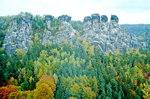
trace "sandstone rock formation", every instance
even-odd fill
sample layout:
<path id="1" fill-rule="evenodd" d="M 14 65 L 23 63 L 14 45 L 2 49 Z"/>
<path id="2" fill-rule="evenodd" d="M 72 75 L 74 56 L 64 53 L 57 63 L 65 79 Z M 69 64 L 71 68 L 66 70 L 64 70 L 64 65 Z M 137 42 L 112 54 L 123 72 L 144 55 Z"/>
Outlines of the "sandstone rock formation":
<path id="1" fill-rule="evenodd" d="M 105 15 L 100 16 L 99 14 L 93 14 L 90 16 L 88 16 L 84 18 L 83 25 L 83 31 L 84 31 L 82 36 L 80 36 L 78 31 L 73 28 L 70 22 L 71 21 L 71 17 L 67 15 L 63 15 L 58 17 L 58 19 L 60 22 L 58 31 L 52 35 L 52 33 L 53 29 L 51 25 L 53 21 L 54 17 L 50 15 L 46 15 L 45 17 L 45 21 L 47 25 L 47 30 L 40 41 L 43 44 L 49 41 L 53 43 L 54 44 L 59 44 L 63 42 L 63 40 L 67 40 L 69 42 L 74 42 L 75 45 L 79 45 L 77 41 L 78 37 L 82 39 L 82 41 L 85 37 L 89 43 L 98 47 L 101 52 L 108 52 L 113 51 L 111 52 L 116 52 L 116 49 L 119 49 L 121 53 L 122 52 L 128 50 L 132 48 L 140 48 L 141 44 L 143 48 L 147 47 L 145 42 L 140 43 L 136 37 L 136 36 L 129 34 L 125 29 L 121 28 L 119 24 L 118 25 L 119 19 L 116 15 L 111 15 L 111 18 L 109 23 L 108 21 L 108 17 Z M 12 20 L 12 24 L 7 33 L 2 47 L 6 49 L 8 54 L 14 54 L 16 51 L 16 49 L 23 49 L 27 51 L 31 44 L 30 33 L 32 29 L 32 17 L 27 16 L 27 15 L 23 13 L 22 12 L 21 17 L 17 18 L 17 17 Z"/>
<path id="2" fill-rule="evenodd" d="M 109 22 L 114 22 L 118 23 L 119 22 L 119 18 L 115 15 L 111 15 L 111 21 Z"/>
<path id="3" fill-rule="evenodd" d="M 45 15 L 45 21 L 48 29 L 44 35 L 42 40 L 41 38 L 40 42 L 43 44 L 49 41 L 51 42 L 52 40 L 52 32 L 51 34 L 52 26 L 51 25 L 54 18 L 54 16 L 50 15 Z"/>
<path id="4" fill-rule="evenodd" d="M 83 27 L 84 29 L 84 33 L 82 37 L 82 39 L 85 38 L 87 38 L 87 40 L 89 43 L 99 47 L 99 50 L 102 52 L 108 52 L 113 51 L 111 52 L 116 52 L 116 49 L 119 49 L 121 53 L 122 52 L 128 50 L 130 50 L 132 48 L 139 48 L 141 45 L 137 38 L 135 36 L 128 33 L 123 29 L 122 29 L 118 23 L 119 22 L 119 18 L 115 15 L 111 15 L 111 19 L 109 23 L 108 21 L 107 23 L 108 19 L 106 15 L 102 15 L 101 18 L 101 23 L 99 20 L 99 16 L 98 14 L 94 14 L 93 16 L 92 14 L 92 21 L 90 21 L 90 17 L 85 17 L 84 19 L 84 23 Z M 142 44 L 145 45 L 145 44 L 146 43 Z M 142 47 L 145 48 L 145 46 Z M 94 28 L 91 28 L 92 27 Z"/>
<path id="5" fill-rule="evenodd" d="M 99 14 L 92 14 L 91 18 L 92 16 L 92 27 L 94 31 L 98 31 L 99 29 L 100 18 Z"/>
<path id="6" fill-rule="evenodd" d="M 42 42 L 43 43 L 50 41 L 51 42 L 54 44 L 57 44 L 55 43 L 59 44 L 63 42 L 63 40 L 68 40 L 66 41 L 70 42 L 76 39 L 77 38 L 76 34 L 78 33 L 75 29 L 74 30 L 72 26 L 69 22 L 71 21 L 71 17 L 67 15 L 61 15 L 63 16 L 59 16 L 58 18 L 61 22 L 59 26 L 59 32 L 54 35 L 51 34 L 51 31 L 47 31 L 44 36 Z"/>
<path id="7" fill-rule="evenodd" d="M 106 15 L 102 15 L 101 18 L 101 22 L 105 23 L 108 22 L 108 17 Z"/>
<path id="8" fill-rule="evenodd" d="M 51 27 L 51 23 L 54 17 L 50 15 L 45 15 L 45 22 L 47 23 L 47 27 L 50 31 L 52 28 Z"/>
<path id="9" fill-rule="evenodd" d="M 68 40 L 66 41 L 70 42 L 76 39 L 77 38 L 76 33 L 78 32 L 74 29 L 73 28 L 71 24 L 67 22 L 62 22 L 59 27 L 59 32 L 56 36 L 56 40 L 55 38 L 54 43 L 55 43 L 59 44 L 63 42 L 63 40 Z"/>
<path id="10" fill-rule="evenodd" d="M 8 30 L 4 40 L 3 47 L 3 48 L 7 50 L 7 54 L 14 54 L 16 51 L 16 49 L 20 49 L 25 50 L 27 51 L 31 43 L 30 34 L 32 27 L 32 18 L 31 16 L 27 16 L 25 13 L 21 13 L 20 17 L 21 16 L 22 17 L 17 18 L 17 17 L 12 20 L 12 24 L 10 28 Z"/>
<path id="11" fill-rule="evenodd" d="M 92 20 L 90 16 L 88 16 L 84 18 L 84 22 L 83 27 L 84 27 L 84 31 L 86 31 L 92 28 L 92 21 L 91 23 Z"/>
<path id="12" fill-rule="evenodd" d="M 59 20 L 69 22 L 71 21 L 71 17 L 67 15 L 62 15 L 58 17 Z"/>

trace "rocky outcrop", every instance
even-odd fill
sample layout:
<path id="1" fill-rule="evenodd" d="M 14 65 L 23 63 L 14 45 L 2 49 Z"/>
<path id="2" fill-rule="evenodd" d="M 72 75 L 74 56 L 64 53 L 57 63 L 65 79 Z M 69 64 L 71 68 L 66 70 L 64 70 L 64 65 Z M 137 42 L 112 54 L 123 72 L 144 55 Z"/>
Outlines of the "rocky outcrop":
<path id="1" fill-rule="evenodd" d="M 135 36 L 128 33 L 123 29 L 122 29 L 118 23 L 119 22 L 119 18 L 115 15 L 112 15 L 111 18 L 110 22 L 108 22 L 108 17 L 105 15 L 100 16 L 99 14 L 93 14 L 90 16 L 86 16 L 84 19 L 83 24 L 83 28 L 84 32 L 82 36 L 81 35 L 81 39 L 87 38 L 87 41 L 91 44 L 99 47 L 99 50 L 102 52 L 108 52 L 113 51 L 111 52 L 116 52 L 116 49 L 119 49 L 121 53 L 122 52 L 128 50 L 129 50 L 132 48 L 138 48 L 140 47 L 140 43 L 136 37 Z M 47 36 L 43 39 L 47 39 L 47 38 L 54 43 L 55 43 L 59 44 L 63 42 L 64 39 L 68 41 L 69 42 L 74 41 L 79 37 L 76 35 L 80 34 L 74 29 L 73 29 L 72 25 L 67 21 L 65 17 L 69 17 L 67 15 L 60 17 L 59 16 L 59 20 L 61 21 L 61 23 L 59 27 L 59 33 L 53 37 L 56 39 L 52 39 L 51 33 L 50 31 L 46 33 Z M 144 42 L 143 46 L 145 44 Z"/>
<path id="2" fill-rule="evenodd" d="M 111 52 L 116 52 L 116 49 L 119 49 L 121 53 L 122 52 L 128 50 L 130 50 L 132 48 L 139 48 L 141 44 L 140 43 L 136 37 L 136 36 L 130 34 L 125 31 L 127 30 L 122 29 L 118 23 L 119 22 L 119 18 L 115 15 L 112 15 L 111 18 L 110 22 L 108 22 L 108 19 L 106 15 L 102 15 L 101 18 L 101 23 L 99 20 L 99 16 L 98 14 L 94 15 L 96 14 L 92 15 L 92 22 L 90 21 L 90 17 L 85 17 L 84 20 L 84 24 L 83 29 L 84 27 L 84 33 L 82 37 L 82 39 L 85 38 L 87 38 L 87 41 L 91 44 L 99 47 L 99 50 L 102 52 L 108 52 L 113 51 Z M 144 49 L 146 44 L 144 42 L 143 47 Z M 91 28 L 92 27 L 94 28 Z"/>
<path id="3" fill-rule="evenodd" d="M 52 23 L 52 22 L 54 18 L 54 16 L 50 15 L 45 15 L 45 20 L 47 27 L 48 30 L 47 30 L 42 39 L 40 39 L 40 42 L 43 44 L 49 41 L 51 42 L 52 40 L 52 35 L 51 30 L 53 30 L 52 25 L 51 27 Z"/>
<path id="4" fill-rule="evenodd" d="M 51 23 L 54 17 L 50 15 L 45 15 L 45 21 L 47 25 L 47 28 L 50 30 L 52 30 Z"/>
<path id="5" fill-rule="evenodd" d="M 57 28 L 54 29 L 58 29 L 56 33 L 52 33 L 54 32 L 52 26 L 51 27 L 54 17 L 50 15 L 46 15 L 45 17 L 45 21 L 47 25 L 47 31 L 44 33 L 43 38 L 40 38 L 40 42 L 43 44 L 49 41 L 53 43 L 54 44 L 60 44 L 64 41 L 62 40 L 66 40 L 69 42 L 74 42 L 72 43 L 78 46 L 80 44 L 77 41 L 78 38 L 83 40 L 85 37 L 89 43 L 93 45 L 98 46 L 99 50 L 106 53 L 111 51 L 116 53 L 116 49 L 119 49 L 121 53 L 122 52 L 128 50 L 132 48 L 139 48 L 141 45 L 136 36 L 129 34 L 125 29 L 121 28 L 119 24 L 118 25 L 119 19 L 116 15 L 111 15 L 111 18 L 109 23 L 108 21 L 108 17 L 105 15 L 100 16 L 99 14 L 93 14 L 90 16 L 88 16 L 84 18 L 83 25 L 83 34 L 81 37 L 78 31 L 73 28 L 70 21 L 71 21 L 71 17 L 67 15 L 65 15 L 59 16 L 57 21 L 59 20 Z M 25 50 L 27 51 L 31 44 L 30 33 L 32 29 L 32 16 L 29 16 L 24 13 L 23 13 L 18 17 L 17 17 L 12 20 L 12 24 L 10 28 L 8 30 L 4 41 L 3 46 L 7 51 L 7 53 L 13 55 L 16 51 L 16 49 L 20 49 Z M 142 47 L 146 49 L 146 43 L 142 41 Z"/>
<path id="6" fill-rule="evenodd" d="M 59 32 L 57 33 L 54 34 L 56 35 L 52 35 L 51 31 L 47 31 L 44 36 L 42 41 L 40 42 L 44 43 L 49 41 L 53 43 L 54 44 L 59 44 L 63 42 L 63 40 L 67 40 L 68 42 L 75 41 L 75 40 L 77 37 L 78 32 L 74 29 L 73 28 L 71 24 L 69 22 L 71 21 L 71 17 L 70 17 L 67 15 L 63 15 L 57 18 L 61 21 L 59 22 L 61 22 L 59 26 Z"/>
<path id="7" fill-rule="evenodd" d="M 91 18 L 92 16 L 92 26 L 93 30 L 97 32 L 99 29 L 100 18 L 99 14 L 92 14 Z"/>
<path id="8" fill-rule="evenodd" d="M 59 27 L 59 32 L 56 36 L 56 40 L 55 38 L 54 43 L 55 43 L 59 44 L 63 42 L 63 40 L 67 40 L 69 42 L 73 41 L 77 38 L 76 34 L 79 33 L 74 29 L 73 28 L 71 24 L 67 22 L 62 22 Z"/>
<path id="9" fill-rule="evenodd" d="M 111 15 L 111 21 L 109 22 L 114 22 L 118 23 L 119 22 L 119 18 L 115 15 Z"/>
<path id="10" fill-rule="evenodd" d="M 71 22 L 69 21 L 71 21 L 71 17 L 67 15 L 62 15 L 57 18 L 61 21 Z"/>
<path id="11" fill-rule="evenodd" d="M 90 16 L 88 16 L 84 18 L 84 22 L 83 26 L 84 28 L 83 27 L 84 31 L 86 31 L 92 28 L 92 20 Z"/>
<path id="12" fill-rule="evenodd" d="M 17 17 L 12 20 L 12 24 L 11 26 L 8 30 L 4 40 L 3 47 L 3 48 L 7 50 L 7 54 L 9 54 L 13 55 L 16 51 L 16 49 L 20 49 L 25 50 L 27 51 L 31 43 L 30 37 L 30 33 L 32 28 L 32 16 L 28 16 L 24 13 L 21 13 L 20 17 L 17 18 Z"/>
<path id="13" fill-rule="evenodd" d="M 101 22 L 105 23 L 108 22 L 108 17 L 106 15 L 102 15 L 101 18 Z"/>

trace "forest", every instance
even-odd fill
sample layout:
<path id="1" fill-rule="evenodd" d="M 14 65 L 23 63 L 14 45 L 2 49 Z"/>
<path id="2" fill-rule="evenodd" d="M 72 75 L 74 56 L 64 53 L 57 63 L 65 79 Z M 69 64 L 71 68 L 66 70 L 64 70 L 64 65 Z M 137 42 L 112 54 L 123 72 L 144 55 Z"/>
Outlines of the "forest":
<path id="1" fill-rule="evenodd" d="M 53 44 L 50 42 L 44 43 L 46 44 L 41 44 L 39 40 L 40 38 L 46 30 L 46 28 L 43 17 L 38 16 L 34 16 L 32 25 L 33 30 L 30 35 L 33 35 L 33 42 L 31 46 L 27 52 L 17 48 L 16 55 L 8 55 L 5 50 L 2 46 L 7 30 L 11 24 L 10 21 L 13 17 L 7 16 L 9 17 L 0 17 L 0 99 L 63 99 L 144 99 L 150 99 L 150 49 L 145 50 L 141 48 L 139 49 L 133 49 L 130 51 L 125 51 L 124 53 L 120 53 L 118 49 L 116 49 L 117 54 L 112 52 L 106 53 L 100 52 L 97 46 L 90 45 L 87 41 L 85 37 L 78 48 L 74 46 L 73 42 L 68 42 L 65 38 L 61 44 Z M 57 32 L 59 23 L 57 19 L 54 19 L 52 26 L 56 28 L 52 31 L 53 34 Z M 82 29 L 80 26 L 81 22 L 72 22 L 74 28 L 76 28 L 82 31 Z"/>

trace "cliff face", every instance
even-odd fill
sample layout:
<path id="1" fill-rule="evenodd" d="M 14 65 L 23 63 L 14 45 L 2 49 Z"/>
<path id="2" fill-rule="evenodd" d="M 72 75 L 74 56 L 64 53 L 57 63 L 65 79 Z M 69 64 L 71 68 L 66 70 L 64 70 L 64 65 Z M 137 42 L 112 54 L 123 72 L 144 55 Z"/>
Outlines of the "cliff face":
<path id="1" fill-rule="evenodd" d="M 79 32 L 73 28 L 70 22 L 71 21 L 71 17 L 67 15 L 63 15 L 58 17 L 58 19 L 60 23 L 58 27 L 58 32 L 53 35 L 52 36 L 52 32 L 54 29 L 52 26 L 52 24 L 54 17 L 50 15 L 46 15 L 44 19 L 47 27 L 47 31 L 43 34 L 42 33 L 43 37 L 39 41 L 43 44 L 49 41 L 55 44 L 59 44 L 63 42 L 64 39 L 68 41 L 69 42 L 73 42 L 78 45 L 77 39 L 79 39 L 83 40 L 85 37 L 89 43 L 98 47 L 101 52 L 108 52 L 113 51 L 111 52 L 116 52 L 116 49 L 119 49 L 121 53 L 122 52 L 128 50 L 132 48 L 140 48 L 141 45 L 144 49 L 146 47 L 146 43 L 142 42 L 141 44 L 135 36 L 128 33 L 127 33 L 125 29 L 121 28 L 119 24 L 118 25 L 119 19 L 116 15 L 112 15 L 109 23 L 108 21 L 108 17 L 105 15 L 100 16 L 99 14 L 93 14 L 90 16 L 88 16 L 84 18 L 83 25 L 83 34 L 81 37 Z M 28 50 L 31 44 L 31 39 L 30 39 L 32 28 L 32 17 L 27 16 L 23 13 L 20 18 L 15 18 L 12 20 L 12 24 L 10 28 L 9 28 L 4 40 L 3 47 L 4 48 L 6 49 L 8 54 L 14 54 L 16 51 L 16 49 Z M 21 23 L 18 23 L 18 19 L 19 21 Z"/>
<path id="2" fill-rule="evenodd" d="M 143 48 L 147 47 L 145 43 L 140 44 L 140 43 L 136 37 L 137 36 L 132 35 L 128 33 L 123 29 L 122 29 L 118 23 L 119 22 L 119 18 L 115 15 L 112 15 L 111 18 L 110 22 L 108 22 L 108 19 L 106 15 L 102 15 L 100 19 L 100 17 L 99 14 L 93 14 L 90 18 L 90 16 L 85 17 L 84 19 L 84 23 L 83 27 L 84 31 L 84 34 L 82 38 L 87 38 L 87 41 L 90 43 L 99 47 L 100 51 L 105 52 L 113 51 L 114 52 L 118 49 L 122 52 L 128 50 L 130 50 L 132 48 L 138 48 L 142 45 Z"/>
<path id="3" fill-rule="evenodd" d="M 31 43 L 30 34 L 30 33 L 32 29 L 32 17 L 28 17 L 23 13 L 22 12 L 21 17 L 17 18 L 15 18 L 12 20 L 12 24 L 11 26 L 8 30 L 4 40 L 3 47 L 5 49 L 6 49 L 8 54 L 14 54 L 16 51 L 16 49 L 20 49 L 25 50 L 27 51 Z M 18 23 L 18 19 L 19 21 L 21 23 Z"/>
<path id="4" fill-rule="evenodd" d="M 42 43 L 44 43 L 48 41 L 53 42 L 51 43 L 57 44 L 55 43 L 59 44 L 63 42 L 63 40 L 67 40 L 69 42 L 76 40 L 77 36 L 75 35 L 78 33 L 77 30 L 73 29 L 72 25 L 70 24 L 71 18 L 72 17 L 65 15 L 61 15 L 63 16 L 59 16 L 58 18 L 60 22 L 61 22 L 59 26 L 59 30 L 58 33 L 54 33 L 56 34 L 52 36 L 52 35 L 51 31 L 47 31 L 44 37 L 43 38 Z M 51 21 L 50 24 L 52 22 L 53 18 L 52 20 L 48 20 Z M 52 27 L 51 30 L 53 30 Z"/>

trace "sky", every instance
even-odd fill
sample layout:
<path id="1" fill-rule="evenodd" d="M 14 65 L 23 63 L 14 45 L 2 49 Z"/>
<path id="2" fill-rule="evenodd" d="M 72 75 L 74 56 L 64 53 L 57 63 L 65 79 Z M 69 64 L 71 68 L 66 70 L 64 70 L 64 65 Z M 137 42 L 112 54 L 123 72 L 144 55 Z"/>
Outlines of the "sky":
<path id="1" fill-rule="evenodd" d="M 57 17 L 61 15 L 66 14 L 72 17 L 72 20 L 78 20 L 83 21 L 83 18 L 86 16 L 90 16 L 91 14 L 98 13 L 101 15 L 107 15 L 110 22 L 110 17 L 113 13 L 113 15 L 117 15 L 119 18 L 119 23 L 122 24 L 150 24 L 150 0 L 0 0 L 0 16 L 15 15 L 16 15 L 21 12 L 28 12 L 33 14 L 34 15 L 44 15 L 49 14 L 54 16 Z"/>

